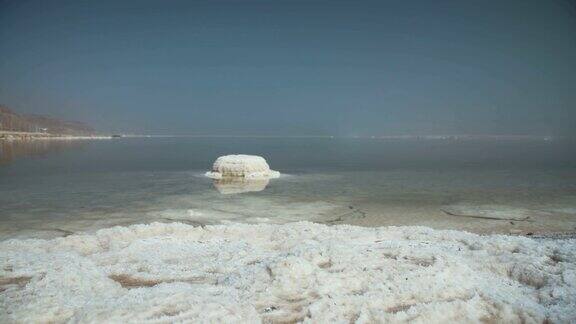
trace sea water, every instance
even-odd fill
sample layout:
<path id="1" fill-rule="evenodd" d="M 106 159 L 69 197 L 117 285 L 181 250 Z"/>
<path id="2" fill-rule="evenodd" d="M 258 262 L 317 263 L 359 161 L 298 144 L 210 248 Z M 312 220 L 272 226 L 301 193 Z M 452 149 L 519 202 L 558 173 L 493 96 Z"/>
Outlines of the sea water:
<path id="1" fill-rule="evenodd" d="M 329 224 L 350 224 L 366 226 L 422 225 L 436 228 L 501 233 L 528 233 L 540 231 L 571 232 L 576 231 L 576 144 L 569 140 L 518 139 L 514 140 L 395 139 L 200 137 L 161 137 L 157 138 L 126 138 L 91 141 L 56 141 L 0 142 L 0 239 L 16 237 L 56 237 L 118 225 L 158 222 L 181 222 L 194 225 L 235 223 L 279 223 L 307 221 Z M 237 153 L 260 155 L 266 158 L 271 168 L 282 173 L 281 178 L 259 183 L 244 181 L 215 182 L 204 175 L 218 156 Z"/>

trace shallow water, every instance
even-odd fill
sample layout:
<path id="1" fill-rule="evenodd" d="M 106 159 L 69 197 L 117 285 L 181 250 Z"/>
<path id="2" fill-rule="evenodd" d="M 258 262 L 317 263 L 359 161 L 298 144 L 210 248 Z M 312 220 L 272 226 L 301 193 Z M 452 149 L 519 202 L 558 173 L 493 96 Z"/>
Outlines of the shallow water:
<path id="1" fill-rule="evenodd" d="M 523 233 L 545 231 L 576 231 L 576 144 L 570 141 L 504 140 L 397 140 L 318 138 L 123 138 L 118 140 L 8 142 L 0 143 L 0 238 L 64 236 L 77 231 L 89 231 L 105 227 L 138 223 L 179 221 L 194 224 L 210 224 L 231 222 L 278 223 L 306 220 L 331 224 L 345 223 L 368 226 L 393 225 L 422 225 L 438 228 L 461 229 L 478 232 Z M 217 156 L 234 153 L 254 154 L 265 156 L 272 168 L 281 172 L 283 176 L 265 183 L 215 182 L 203 176 Z"/>

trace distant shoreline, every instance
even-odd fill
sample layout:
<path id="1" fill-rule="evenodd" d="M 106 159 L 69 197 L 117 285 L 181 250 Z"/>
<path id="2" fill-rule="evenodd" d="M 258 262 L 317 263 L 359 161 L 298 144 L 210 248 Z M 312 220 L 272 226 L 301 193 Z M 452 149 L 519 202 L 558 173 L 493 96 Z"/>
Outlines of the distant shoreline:
<path id="1" fill-rule="evenodd" d="M 429 141 L 495 141 L 543 141 L 548 142 L 556 140 L 563 140 L 571 137 L 559 136 L 535 135 L 493 135 L 489 134 L 485 135 L 398 135 L 372 136 L 352 136 L 330 135 L 256 135 L 252 134 L 242 135 L 227 135 L 205 134 L 192 134 L 176 135 L 154 134 L 145 135 L 128 134 L 121 136 L 125 138 L 246 138 L 269 139 L 320 139 L 337 140 L 341 139 L 354 140 L 406 140 Z"/>
<path id="2" fill-rule="evenodd" d="M 271 139 L 276 138 L 295 138 L 344 139 L 373 140 L 439 140 L 458 141 L 493 140 L 516 141 L 534 140 L 541 141 L 549 141 L 565 139 L 566 137 L 539 135 L 495 135 L 491 134 L 479 135 L 467 135 L 463 134 L 449 135 L 395 135 L 373 136 L 348 136 L 326 135 L 249 135 L 228 135 L 206 134 L 169 135 L 161 134 L 133 134 L 111 135 L 73 135 L 30 132 L 0 131 L 0 140 L 28 140 L 65 139 L 69 140 L 80 139 L 101 139 L 124 138 L 267 138 Z"/>
<path id="3" fill-rule="evenodd" d="M 114 137 L 107 135 L 72 135 L 56 134 L 44 133 L 22 132 L 16 132 L 0 131 L 0 140 L 7 141 L 17 141 L 40 140 L 79 140 L 102 139 L 110 139 Z"/>

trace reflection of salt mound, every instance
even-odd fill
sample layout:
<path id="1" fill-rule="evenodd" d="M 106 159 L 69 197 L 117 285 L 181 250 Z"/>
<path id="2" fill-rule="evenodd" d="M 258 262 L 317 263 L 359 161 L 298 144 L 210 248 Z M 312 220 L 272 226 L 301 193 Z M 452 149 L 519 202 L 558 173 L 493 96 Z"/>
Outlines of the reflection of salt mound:
<path id="1" fill-rule="evenodd" d="M 309 223 L 293 223 L 285 225 L 242 225 L 194 227 L 177 223 L 110 228 L 86 235 L 74 235 L 52 240 L 13 240 L 0 242 L 0 322 L 80 322 L 84 323 L 169 322 L 233 322 L 248 323 L 292 322 L 325 323 L 361 322 L 472 323 L 484 322 L 505 323 L 568 323 L 576 321 L 576 240 L 537 240 L 499 235 L 482 236 L 456 231 L 442 231 L 419 227 L 364 228 L 351 226 L 326 226 Z"/>
<path id="2" fill-rule="evenodd" d="M 247 179 L 243 177 L 226 177 L 228 178 L 216 179 L 214 181 L 214 186 L 220 193 L 225 194 L 235 194 L 247 192 L 257 192 L 261 191 L 265 189 L 269 182 L 269 178 L 255 179 Z"/>
<path id="3" fill-rule="evenodd" d="M 223 177 L 234 177 L 257 178 L 275 178 L 279 176 L 279 172 L 270 170 L 269 166 L 263 157 L 251 155 L 228 155 L 219 157 L 214 163 L 211 171 L 206 173 L 206 176 L 216 179 L 219 179 Z"/>

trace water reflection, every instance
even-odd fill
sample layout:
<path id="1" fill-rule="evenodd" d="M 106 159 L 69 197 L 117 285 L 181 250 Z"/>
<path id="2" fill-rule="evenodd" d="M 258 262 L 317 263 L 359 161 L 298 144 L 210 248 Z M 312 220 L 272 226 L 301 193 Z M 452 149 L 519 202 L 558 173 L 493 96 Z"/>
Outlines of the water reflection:
<path id="1" fill-rule="evenodd" d="M 264 190 L 269 183 L 269 179 L 248 179 L 241 177 L 233 177 L 231 178 L 216 179 L 213 183 L 215 188 L 222 194 L 236 194 L 248 192 L 258 192 Z"/>
<path id="2" fill-rule="evenodd" d="M 76 149 L 84 146 L 88 143 L 84 141 L 62 140 L 28 140 L 22 141 L 18 140 L 12 141 L 0 140 L 0 165 L 4 165 L 9 164 L 19 158 L 30 157 L 44 157 L 52 153 L 64 151 L 70 149 Z"/>

